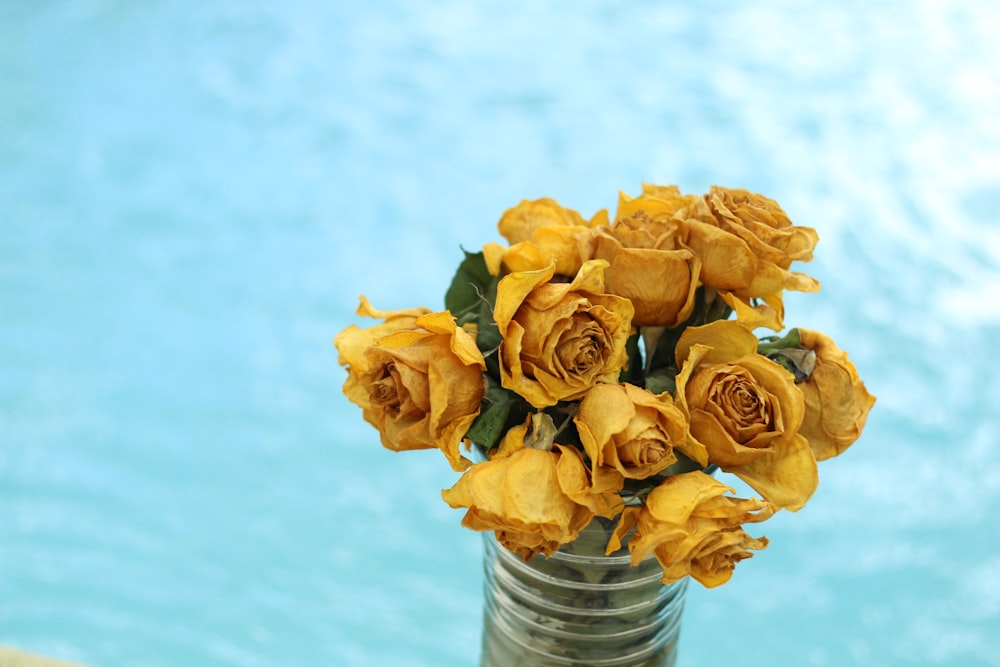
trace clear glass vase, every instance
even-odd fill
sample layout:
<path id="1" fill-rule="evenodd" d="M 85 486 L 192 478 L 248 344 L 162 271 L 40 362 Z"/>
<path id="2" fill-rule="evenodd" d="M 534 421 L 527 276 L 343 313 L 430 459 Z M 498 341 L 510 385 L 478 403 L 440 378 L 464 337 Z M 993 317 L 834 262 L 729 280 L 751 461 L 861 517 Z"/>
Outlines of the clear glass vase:
<path id="1" fill-rule="evenodd" d="M 633 568 L 626 549 L 608 556 L 604 555 L 612 523 L 597 517 L 574 540 L 548 558 L 540 555 L 527 562 L 498 543 L 492 531 L 484 534 L 485 602 L 481 667 L 554 667 L 573 666 L 610 667 L 669 667 L 675 664 L 687 578 L 668 585 L 661 584 L 662 569 L 653 556 Z"/>

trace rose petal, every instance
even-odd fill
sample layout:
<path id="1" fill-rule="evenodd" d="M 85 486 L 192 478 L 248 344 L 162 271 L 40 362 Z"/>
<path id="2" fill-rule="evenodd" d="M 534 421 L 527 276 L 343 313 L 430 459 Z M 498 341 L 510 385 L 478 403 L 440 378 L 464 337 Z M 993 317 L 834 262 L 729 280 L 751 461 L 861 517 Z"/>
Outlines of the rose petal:
<path id="1" fill-rule="evenodd" d="M 685 221 L 688 232 L 687 245 L 702 259 L 701 279 L 703 283 L 721 290 L 734 290 L 747 287 L 751 282 L 758 269 L 759 260 L 744 240 L 713 225 L 691 219 Z"/>
<path id="2" fill-rule="evenodd" d="M 742 530 L 742 524 L 766 520 L 774 512 L 767 504 L 757 499 L 740 499 L 723 495 L 733 490 L 699 470 L 669 477 L 649 493 L 636 521 L 636 528 L 629 544 L 633 566 L 654 553 L 662 568 L 664 584 L 675 581 L 689 574 L 710 588 L 729 579 L 736 562 L 751 556 L 748 550 L 766 547 L 766 538 L 753 539 Z"/>
<path id="3" fill-rule="evenodd" d="M 775 507 L 795 512 L 802 508 L 813 494 L 818 486 L 818 474 L 816 461 L 808 442 L 803 436 L 797 434 L 782 441 L 781 446 L 764 451 L 764 455 L 732 471 L 736 475 L 764 497 Z"/>
<path id="4" fill-rule="evenodd" d="M 759 342 L 756 336 L 741 322 L 729 320 L 717 320 L 704 325 L 685 328 L 676 345 L 675 352 L 677 363 L 684 365 L 693 346 L 700 345 L 706 348 L 700 356 L 697 363 L 726 363 L 755 352 Z"/>
<path id="5" fill-rule="evenodd" d="M 635 308 L 634 322 L 636 326 L 660 326 L 675 327 L 689 317 L 695 305 L 695 295 L 702 261 L 687 249 L 673 251 L 621 248 L 615 254 L 607 275 L 607 288 L 609 292 L 629 299 Z"/>
<path id="6" fill-rule="evenodd" d="M 805 414 L 800 433 L 807 438 L 817 459 L 821 461 L 841 454 L 860 437 L 870 411 L 876 401 L 860 379 L 856 368 L 847 355 L 828 337 L 823 334 L 805 329 L 799 329 L 802 346 L 816 353 L 816 366 L 810 378 L 799 385 L 805 400 Z"/>
<path id="7" fill-rule="evenodd" d="M 557 474 L 561 490 L 575 502 L 589 509 L 592 513 L 609 519 L 614 517 L 622 510 L 623 502 L 618 492 L 622 488 L 624 478 L 614 471 L 598 469 L 597 473 L 592 475 L 585 465 L 582 454 L 577 448 L 560 445 L 555 445 L 560 454 L 557 465 Z"/>
<path id="8" fill-rule="evenodd" d="M 535 230 L 540 227 L 559 225 L 583 226 L 585 223 L 581 215 L 577 212 L 559 205 L 557 201 L 548 197 L 535 200 L 523 200 L 517 205 L 505 211 L 498 223 L 498 229 L 500 233 L 509 243 L 514 244 L 531 239 Z"/>

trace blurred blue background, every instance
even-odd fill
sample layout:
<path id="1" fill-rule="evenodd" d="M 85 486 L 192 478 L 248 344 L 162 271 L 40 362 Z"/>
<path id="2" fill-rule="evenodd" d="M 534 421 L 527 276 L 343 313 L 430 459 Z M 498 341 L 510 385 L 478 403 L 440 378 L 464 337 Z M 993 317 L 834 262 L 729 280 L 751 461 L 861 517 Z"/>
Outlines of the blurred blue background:
<path id="1" fill-rule="evenodd" d="M 861 442 L 821 468 L 821 487 L 806 509 L 760 527 L 772 541 L 721 589 L 689 588 L 679 665 L 1000 665 L 1000 447 L 1000 375 L 991 370 L 1000 326 L 1000 5 L 983 1 L 739 2 L 278 2 L 41 1 L 0 3 L 0 643 L 105 667 L 176 665 L 476 665 L 481 624 L 481 543 L 438 495 L 457 478 L 437 452 L 391 454 L 344 396 L 332 336 L 350 323 L 362 292 L 379 308 L 439 307 L 462 250 L 495 240 L 499 214 L 522 199 L 550 196 L 588 216 L 648 181 L 702 193 L 712 184 L 749 188 L 778 200 L 795 222 L 821 233 L 815 262 L 801 267 L 824 284 L 819 295 L 790 295 L 786 322 L 825 331 L 847 350 L 878 401 Z"/>

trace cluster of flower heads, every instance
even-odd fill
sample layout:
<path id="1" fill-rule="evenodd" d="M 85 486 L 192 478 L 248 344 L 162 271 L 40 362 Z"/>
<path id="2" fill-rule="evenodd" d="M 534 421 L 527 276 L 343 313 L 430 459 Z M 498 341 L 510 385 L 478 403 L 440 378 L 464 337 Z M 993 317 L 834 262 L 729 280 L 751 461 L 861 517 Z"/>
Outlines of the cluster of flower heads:
<path id="1" fill-rule="evenodd" d="M 358 314 L 381 321 L 365 329 L 350 325 L 334 341 L 348 374 L 343 390 L 391 450 L 439 449 L 461 478 L 441 495 L 451 507 L 466 509 L 462 525 L 480 531 L 492 530 L 503 545 L 526 558 L 552 554 L 598 516 L 614 521 L 607 553 L 628 547 L 634 564 L 654 554 L 662 566 L 666 583 L 690 575 L 709 588 L 728 581 L 736 563 L 768 545 L 766 538 L 751 538 L 742 526 L 766 520 L 777 511 L 802 509 L 818 485 L 817 462 L 840 454 L 858 438 L 874 401 L 847 355 L 822 333 L 796 328 L 784 333 L 784 291 L 817 292 L 817 280 L 789 269 L 793 261 L 809 261 L 819 238 L 814 229 L 793 225 L 776 201 L 748 191 L 713 186 L 705 195 L 685 195 L 675 186 L 644 185 L 640 196 L 621 195 L 613 219 L 604 209 L 588 219 L 548 198 L 523 202 L 505 212 L 497 226 L 507 244 L 491 243 L 464 258 L 445 297 L 446 310 L 412 309 L 379 312 L 362 296 Z M 735 475 L 761 497 L 742 499 L 714 475 L 718 470 Z M 776 333 L 758 337 L 760 327 Z M 470 460 L 472 446 L 483 454 Z"/>

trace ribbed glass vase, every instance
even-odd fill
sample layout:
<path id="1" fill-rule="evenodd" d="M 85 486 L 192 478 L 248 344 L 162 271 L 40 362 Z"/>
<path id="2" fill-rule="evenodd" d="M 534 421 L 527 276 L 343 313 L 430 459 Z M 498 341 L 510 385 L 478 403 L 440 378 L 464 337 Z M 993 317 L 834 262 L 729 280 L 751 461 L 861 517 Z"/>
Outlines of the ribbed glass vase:
<path id="1" fill-rule="evenodd" d="M 672 667 L 675 663 L 687 578 L 668 585 L 661 584 L 662 569 L 653 556 L 633 568 L 626 549 L 608 556 L 604 554 L 612 524 L 597 517 L 574 540 L 548 558 L 540 555 L 527 562 L 498 543 L 492 531 L 484 534 L 485 602 L 481 667 L 554 667 L 573 666 L 610 667 Z"/>

